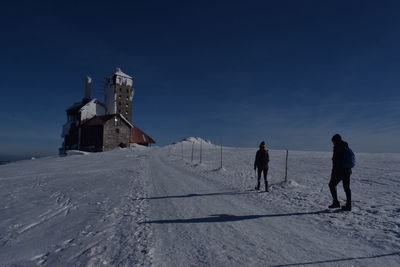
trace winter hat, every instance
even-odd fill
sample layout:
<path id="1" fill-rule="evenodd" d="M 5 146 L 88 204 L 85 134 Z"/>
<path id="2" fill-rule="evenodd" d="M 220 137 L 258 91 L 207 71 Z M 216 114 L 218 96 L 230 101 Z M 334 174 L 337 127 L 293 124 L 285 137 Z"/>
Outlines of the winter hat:
<path id="1" fill-rule="evenodd" d="M 261 149 L 261 147 L 265 147 L 265 143 L 266 142 L 262 141 L 259 146 Z"/>
<path id="2" fill-rule="evenodd" d="M 342 137 L 338 134 L 336 134 L 332 137 L 332 141 L 334 142 L 338 142 L 342 141 Z"/>

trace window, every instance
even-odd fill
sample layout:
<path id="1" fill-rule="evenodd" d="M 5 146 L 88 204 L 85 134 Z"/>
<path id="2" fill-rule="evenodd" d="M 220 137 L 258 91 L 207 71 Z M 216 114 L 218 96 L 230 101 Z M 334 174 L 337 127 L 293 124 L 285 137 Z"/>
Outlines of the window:
<path id="1" fill-rule="evenodd" d="M 119 133 L 120 132 L 118 127 L 116 130 L 115 128 L 116 133 Z"/>

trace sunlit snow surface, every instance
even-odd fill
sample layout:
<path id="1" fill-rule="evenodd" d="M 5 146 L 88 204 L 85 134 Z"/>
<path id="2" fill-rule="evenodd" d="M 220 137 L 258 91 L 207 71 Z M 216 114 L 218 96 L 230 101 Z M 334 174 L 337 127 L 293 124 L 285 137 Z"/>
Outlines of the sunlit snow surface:
<path id="1" fill-rule="evenodd" d="M 353 170 L 351 185 L 353 196 L 353 212 L 326 211 L 331 201 L 328 185 L 331 165 L 331 153 L 289 151 L 288 182 L 284 183 L 286 151 L 270 150 L 270 167 L 268 179 L 273 191 L 264 194 L 254 191 L 255 182 L 253 164 L 256 149 L 223 148 L 221 169 L 221 148 L 202 141 L 202 157 L 199 143 L 184 142 L 164 147 L 120 149 L 104 153 L 95 153 L 55 158 L 46 158 L 16 162 L 0 166 L 0 266 L 259 266 L 400 266 L 400 154 L 357 154 L 357 165 Z M 343 203 L 345 197 L 340 183 L 337 190 Z"/>

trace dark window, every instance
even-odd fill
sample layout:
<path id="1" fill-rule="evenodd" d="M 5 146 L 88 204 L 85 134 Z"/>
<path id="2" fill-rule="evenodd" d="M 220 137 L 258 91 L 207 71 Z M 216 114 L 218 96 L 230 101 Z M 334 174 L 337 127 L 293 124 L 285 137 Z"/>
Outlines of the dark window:
<path id="1" fill-rule="evenodd" d="M 118 133 L 120 132 L 118 128 L 115 130 L 117 134 Z"/>

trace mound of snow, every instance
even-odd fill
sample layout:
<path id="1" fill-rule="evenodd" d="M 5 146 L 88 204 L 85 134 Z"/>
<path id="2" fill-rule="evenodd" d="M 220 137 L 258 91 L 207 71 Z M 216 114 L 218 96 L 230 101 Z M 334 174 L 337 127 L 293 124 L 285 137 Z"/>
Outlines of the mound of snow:
<path id="1" fill-rule="evenodd" d="M 131 145 L 130 143 L 129 148 L 134 149 L 146 149 L 146 150 L 150 148 L 150 147 L 134 143 L 132 144 Z"/>
<path id="2" fill-rule="evenodd" d="M 202 137 L 189 137 L 182 139 L 181 142 L 187 142 L 199 144 L 202 142 L 207 144 L 212 144 L 210 140 L 206 140 L 201 138 Z"/>
<path id="3" fill-rule="evenodd" d="M 293 180 L 288 180 L 287 182 L 283 181 L 276 184 L 275 185 L 275 186 L 286 189 L 291 188 L 293 188 L 291 189 L 303 187 L 305 186 L 301 185 L 295 181 Z"/>
<path id="4" fill-rule="evenodd" d="M 66 152 L 66 156 L 79 155 L 87 155 L 91 153 L 89 152 L 88 152 L 77 150 L 67 150 Z"/>

